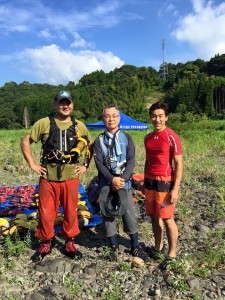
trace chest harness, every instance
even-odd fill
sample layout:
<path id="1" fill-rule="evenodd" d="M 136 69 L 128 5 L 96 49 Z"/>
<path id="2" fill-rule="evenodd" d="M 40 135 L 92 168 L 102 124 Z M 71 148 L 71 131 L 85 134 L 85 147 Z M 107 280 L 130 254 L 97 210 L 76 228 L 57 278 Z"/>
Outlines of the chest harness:
<path id="1" fill-rule="evenodd" d="M 79 162 L 79 158 L 83 150 L 87 147 L 89 142 L 87 136 L 78 136 L 78 130 L 77 123 L 72 115 L 71 118 L 72 124 L 69 128 L 65 130 L 61 130 L 56 124 L 55 119 L 53 115 L 49 115 L 50 123 L 49 137 L 47 138 L 46 142 L 42 144 L 42 154 L 41 163 L 45 165 L 48 164 L 57 164 L 57 176 L 59 180 L 61 177 L 61 166 L 65 164 L 75 164 Z"/>

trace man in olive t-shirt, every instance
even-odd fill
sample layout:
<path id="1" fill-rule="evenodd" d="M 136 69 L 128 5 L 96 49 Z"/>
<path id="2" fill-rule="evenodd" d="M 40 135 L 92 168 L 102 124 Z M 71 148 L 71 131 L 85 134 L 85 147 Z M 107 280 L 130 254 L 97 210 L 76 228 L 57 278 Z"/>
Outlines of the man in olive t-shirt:
<path id="1" fill-rule="evenodd" d="M 43 241 L 38 251 L 32 256 L 32 261 L 39 261 L 52 251 L 52 241 L 54 237 L 54 223 L 58 213 L 60 202 L 64 211 L 64 218 L 60 232 L 66 239 L 64 247 L 64 254 L 72 258 L 76 257 L 82 258 L 82 253 L 74 246 L 73 238 L 79 234 L 79 230 L 77 213 L 79 181 L 79 175 L 85 173 L 89 165 L 92 154 L 92 143 L 90 135 L 85 125 L 72 117 L 72 113 L 74 106 L 73 98 L 68 91 L 62 91 L 57 94 L 54 101 L 54 108 L 55 114 L 54 118 L 47 117 L 39 120 L 34 124 L 29 132 L 24 137 L 21 142 L 21 147 L 24 157 L 30 168 L 40 176 L 39 185 L 39 222 L 36 236 Z M 69 152 L 63 151 L 70 149 L 71 145 L 75 147 L 78 140 L 84 141 L 83 136 L 87 142 L 87 146 L 90 156 L 86 155 L 83 165 L 79 165 L 77 161 L 73 161 L 70 159 L 65 160 L 59 159 L 61 154 Z M 41 141 L 45 146 L 45 157 L 42 157 L 42 164 L 37 164 L 33 158 L 31 148 L 31 143 Z M 67 157 L 66 155 L 61 157 Z"/>

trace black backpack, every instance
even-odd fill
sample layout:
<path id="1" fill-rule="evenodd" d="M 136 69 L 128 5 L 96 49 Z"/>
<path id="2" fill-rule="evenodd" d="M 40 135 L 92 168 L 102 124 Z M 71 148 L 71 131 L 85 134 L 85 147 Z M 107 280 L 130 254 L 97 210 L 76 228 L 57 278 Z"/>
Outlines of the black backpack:
<path id="1" fill-rule="evenodd" d="M 87 189 L 87 193 L 88 199 L 93 208 L 95 212 L 96 213 L 100 211 L 99 206 L 99 196 L 100 192 L 99 185 L 99 180 L 98 176 L 95 176 L 91 181 Z"/>

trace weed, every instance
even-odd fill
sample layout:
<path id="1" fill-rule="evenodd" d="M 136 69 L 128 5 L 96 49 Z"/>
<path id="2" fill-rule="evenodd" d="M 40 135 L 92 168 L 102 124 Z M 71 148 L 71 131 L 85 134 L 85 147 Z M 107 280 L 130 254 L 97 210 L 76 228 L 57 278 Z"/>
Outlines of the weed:
<path id="1" fill-rule="evenodd" d="M 102 258 L 107 260 L 110 256 L 113 250 L 109 247 L 108 246 L 104 246 L 103 245 L 102 250 L 100 254 Z"/>
<path id="2" fill-rule="evenodd" d="M 6 267 L 9 269 L 13 269 L 15 266 L 15 262 L 13 258 L 9 257 L 6 262 Z"/>
<path id="3" fill-rule="evenodd" d="M 186 197 L 182 196 L 181 199 L 181 201 L 178 201 L 177 208 L 177 212 L 179 216 L 179 219 L 183 221 L 184 222 L 188 220 L 189 218 L 189 214 L 190 216 L 191 211 L 190 207 L 187 201 L 185 201 L 185 200 L 187 196 Z"/>
<path id="4" fill-rule="evenodd" d="M 64 277 L 63 280 L 63 282 L 70 291 L 71 295 L 73 299 L 77 299 L 78 294 L 81 288 L 83 287 L 84 283 L 82 282 L 73 282 L 73 280 L 69 277 Z"/>
<path id="5" fill-rule="evenodd" d="M 96 293 L 93 289 L 89 288 L 88 289 L 88 295 L 89 295 L 93 298 L 95 299 L 96 295 Z"/>
<path id="6" fill-rule="evenodd" d="M 118 267 L 119 270 L 122 271 L 129 271 L 131 267 L 131 263 L 129 262 L 121 262 Z"/>
<path id="7" fill-rule="evenodd" d="M 31 241 L 30 237 L 28 234 L 25 239 L 26 240 L 21 240 L 19 236 L 17 234 L 13 236 L 13 239 L 11 236 L 7 236 L 5 240 L 5 246 L 4 244 L 5 249 L 4 254 L 6 257 L 19 256 L 26 251 L 27 246 L 30 247 Z"/>
<path id="8" fill-rule="evenodd" d="M 195 267 L 193 273 L 195 275 L 202 278 L 206 278 L 208 274 L 208 269 L 203 267 Z"/>
<path id="9" fill-rule="evenodd" d="M 224 209 L 225 207 L 225 188 L 223 187 L 219 187 L 216 192 L 216 193 L 219 198 L 219 205 L 221 205 Z"/>
<path id="10" fill-rule="evenodd" d="M 200 292 L 195 292 L 197 293 L 192 293 L 191 298 L 189 299 L 194 300 L 203 300 L 202 296 Z"/>
<path id="11" fill-rule="evenodd" d="M 173 282 L 173 286 L 176 290 L 180 291 L 184 291 L 187 290 L 187 286 L 188 288 L 187 284 L 183 278 L 180 277 L 182 276 L 172 276 Z"/>
<path id="12" fill-rule="evenodd" d="M 220 229 L 222 230 L 218 230 L 212 231 L 206 234 L 204 239 L 201 241 L 203 244 L 203 248 L 202 252 L 197 252 L 195 256 L 196 256 L 200 265 L 206 265 L 213 268 L 215 267 L 219 267 L 220 265 L 225 263 L 225 241 L 223 238 L 224 233 L 224 229 Z"/>
<path id="13" fill-rule="evenodd" d="M 186 255 L 182 257 L 171 262 L 168 266 L 168 270 L 170 270 L 177 273 L 181 274 L 183 276 L 187 277 L 192 273 L 193 265 L 192 267 L 193 261 L 189 255 Z"/>
<path id="14" fill-rule="evenodd" d="M 7 278 L 7 282 L 10 284 L 14 283 L 18 283 L 22 285 L 24 284 L 25 280 L 21 277 L 17 278 L 13 277 L 14 278 Z"/>
<path id="15" fill-rule="evenodd" d="M 102 299 L 105 300 L 118 300 L 122 299 L 122 293 L 118 278 L 116 274 L 112 274 L 111 276 L 112 282 L 113 284 L 112 289 L 107 291 L 102 294 Z"/>

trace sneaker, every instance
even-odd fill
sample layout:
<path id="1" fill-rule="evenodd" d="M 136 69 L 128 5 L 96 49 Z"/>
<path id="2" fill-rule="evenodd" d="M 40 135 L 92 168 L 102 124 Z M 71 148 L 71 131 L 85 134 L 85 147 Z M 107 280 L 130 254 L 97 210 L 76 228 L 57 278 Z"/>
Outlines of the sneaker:
<path id="1" fill-rule="evenodd" d="M 52 249 L 52 240 L 42 241 L 40 248 L 37 251 L 31 258 L 33 262 L 37 262 L 43 260 L 43 258 L 47 255 L 51 253 Z"/>
<path id="2" fill-rule="evenodd" d="M 165 270 L 163 271 L 171 269 L 174 265 L 176 261 L 176 258 L 172 257 L 167 257 L 164 263 L 160 266 L 161 270 Z"/>
<path id="3" fill-rule="evenodd" d="M 140 246 L 137 247 L 132 249 L 132 247 L 130 253 L 133 257 L 137 257 L 141 258 L 144 262 L 147 262 L 149 260 L 148 256 L 143 250 Z"/>
<path id="4" fill-rule="evenodd" d="M 68 238 L 65 243 L 63 250 L 64 254 L 69 257 L 72 258 L 78 257 L 76 258 L 81 259 L 83 256 L 81 252 L 76 248 L 74 244 L 73 240 L 74 239 Z"/>
<path id="5" fill-rule="evenodd" d="M 161 250 L 157 250 L 153 247 L 155 246 L 150 246 L 152 247 L 146 247 L 145 251 L 149 257 L 153 259 L 153 260 L 157 260 L 162 259 L 165 257 L 165 251 L 164 246 Z"/>

